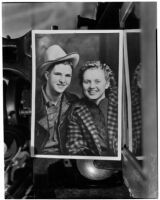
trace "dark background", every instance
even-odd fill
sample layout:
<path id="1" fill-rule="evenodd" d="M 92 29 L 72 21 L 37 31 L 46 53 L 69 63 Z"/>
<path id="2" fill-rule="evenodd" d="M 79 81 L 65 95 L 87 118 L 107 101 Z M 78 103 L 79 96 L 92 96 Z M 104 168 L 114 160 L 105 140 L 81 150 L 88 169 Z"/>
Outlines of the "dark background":
<path id="1" fill-rule="evenodd" d="M 137 66 L 141 61 L 140 56 L 141 58 L 140 45 L 140 36 L 141 38 L 140 32 L 134 32 L 134 29 L 133 32 L 128 32 L 127 35 L 127 40 L 128 56 L 129 71 L 130 79 L 131 82 L 132 76 Z"/>

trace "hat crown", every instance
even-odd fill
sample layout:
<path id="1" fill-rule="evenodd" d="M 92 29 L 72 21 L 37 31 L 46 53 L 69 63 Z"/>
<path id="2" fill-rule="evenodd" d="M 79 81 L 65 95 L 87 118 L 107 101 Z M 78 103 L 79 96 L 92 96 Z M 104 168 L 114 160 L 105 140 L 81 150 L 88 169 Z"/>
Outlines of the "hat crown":
<path id="1" fill-rule="evenodd" d="M 67 55 L 63 49 L 58 45 L 53 45 L 49 47 L 46 51 L 45 57 L 44 58 L 45 62 L 57 60 L 61 58 L 66 56 Z"/>
<path id="2" fill-rule="evenodd" d="M 45 53 L 44 60 L 43 64 L 41 65 L 39 69 L 41 78 L 43 76 L 45 71 L 47 71 L 49 67 L 53 64 L 55 65 L 56 63 L 68 61 L 72 63 L 72 67 L 75 68 L 77 65 L 79 61 L 79 54 L 75 52 L 70 53 L 68 54 L 58 45 L 53 45 L 49 47 L 48 48 Z"/>

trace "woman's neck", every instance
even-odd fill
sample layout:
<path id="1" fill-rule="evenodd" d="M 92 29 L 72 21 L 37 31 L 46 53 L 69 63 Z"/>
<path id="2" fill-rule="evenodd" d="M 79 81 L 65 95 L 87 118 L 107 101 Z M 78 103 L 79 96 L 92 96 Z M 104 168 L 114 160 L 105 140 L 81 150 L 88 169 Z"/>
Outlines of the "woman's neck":
<path id="1" fill-rule="evenodd" d="M 97 99 L 91 100 L 93 102 L 97 105 L 100 105 L 98 104 L 102 101 L 101 100 L 105 98 L 105 93 L 103 93 L 101 97 Z"/>

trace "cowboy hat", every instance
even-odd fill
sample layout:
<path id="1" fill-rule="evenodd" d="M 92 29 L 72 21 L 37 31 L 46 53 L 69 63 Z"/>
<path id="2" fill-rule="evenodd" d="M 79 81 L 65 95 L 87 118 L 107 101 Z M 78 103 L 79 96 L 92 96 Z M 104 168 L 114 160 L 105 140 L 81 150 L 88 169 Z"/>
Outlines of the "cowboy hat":
<path id="1" fill-rule="evenodd" d="M 68 61 L 72 62 L 73 67 L 74 69 L 77 65 L 79 61 L 79 54 L 74 52 L 72 53 L 67 54 L 59 45 L 53 45 L 49 47 L 48 48 L 45 53 L 44 62 L 41 66 L 40 68 L 41 76 L 43 76 L 44 72 L 53 64 L 55 64 L 61 62 Z"/>

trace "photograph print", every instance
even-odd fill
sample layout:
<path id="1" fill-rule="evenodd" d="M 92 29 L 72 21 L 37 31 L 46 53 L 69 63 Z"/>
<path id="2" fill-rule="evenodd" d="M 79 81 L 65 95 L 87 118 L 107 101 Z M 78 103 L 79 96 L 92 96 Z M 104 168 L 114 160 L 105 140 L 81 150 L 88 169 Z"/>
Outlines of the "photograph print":
<path id="1" fill-rule="evenodd" d="M 31 133 L 31 153 L 33 157 L 52 158 L 85 159 L 110 160 L 121 160 L 121 151 L 122 101 L 122 69 L 123 63 L 122 32 L 114 30 L 104 31 L 95 31 L 81 30 L 77 31 L 43 30 L 34 30 L 32 33 L 32 107 Z"/>

